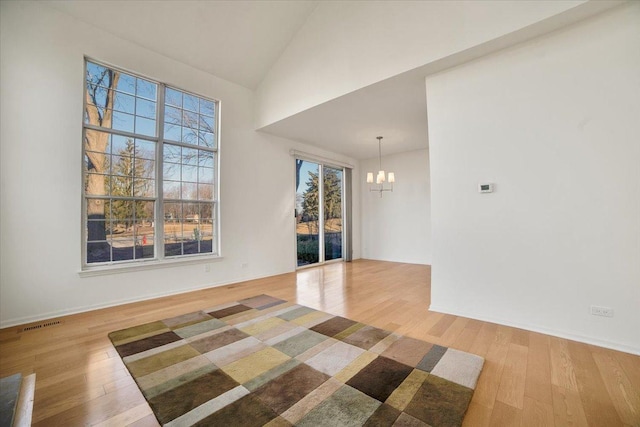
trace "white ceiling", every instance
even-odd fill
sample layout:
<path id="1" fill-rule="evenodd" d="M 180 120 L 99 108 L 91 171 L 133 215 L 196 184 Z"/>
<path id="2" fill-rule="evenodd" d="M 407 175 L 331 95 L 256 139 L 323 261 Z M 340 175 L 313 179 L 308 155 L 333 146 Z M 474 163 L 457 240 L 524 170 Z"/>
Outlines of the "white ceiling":
<path id="1" fill-rule="evenodd" d="M 83 1 L 56 0 L 46 3 L 74 17 L 148 49 L 254 90 L 317 5 L 316 1 L 125 1 L 118 0 Z"/>
<path id="2" fill-rule="evenodd" d="M 408 72 L 348 94 L 312 108 L 260 129 L 264 132 L 314 145 L 358 159 L 374 158 L 378 156 L 378 147 L 377 136 L 383 136 L 382 145 L 382 155 L 385 155 L 428 148 L 426 94 L 424 73 L 416 72 Z"/>

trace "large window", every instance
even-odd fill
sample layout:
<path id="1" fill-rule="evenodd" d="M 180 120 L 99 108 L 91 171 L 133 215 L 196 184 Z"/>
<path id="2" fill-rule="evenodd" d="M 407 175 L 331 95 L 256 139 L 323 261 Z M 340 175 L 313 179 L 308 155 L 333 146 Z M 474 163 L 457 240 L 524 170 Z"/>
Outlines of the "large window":
<path id="1" fill-rule="evenodd" d="M 218 102 L 88 60 L 86 64 L 83 148 L 84 152 L 84 237 L 83 265 L 87 266 L 190 256 L 201 254 L 217 255 L 218 251 L 217 226 L 217 194 Z"/>

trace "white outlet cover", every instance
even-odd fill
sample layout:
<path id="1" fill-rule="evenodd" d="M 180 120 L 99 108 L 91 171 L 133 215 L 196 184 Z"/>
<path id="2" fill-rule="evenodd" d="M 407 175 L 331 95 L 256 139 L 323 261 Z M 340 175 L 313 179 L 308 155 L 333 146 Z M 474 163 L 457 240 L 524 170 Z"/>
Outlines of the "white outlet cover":
<path id="1" fill-rule="evenodd" d="M 598 316 L 609 317 L 614 317 L 614 311 L 612 308 L 608 307 L 595 306 L 591 306 L 590 309 L 590 314 Z"/>

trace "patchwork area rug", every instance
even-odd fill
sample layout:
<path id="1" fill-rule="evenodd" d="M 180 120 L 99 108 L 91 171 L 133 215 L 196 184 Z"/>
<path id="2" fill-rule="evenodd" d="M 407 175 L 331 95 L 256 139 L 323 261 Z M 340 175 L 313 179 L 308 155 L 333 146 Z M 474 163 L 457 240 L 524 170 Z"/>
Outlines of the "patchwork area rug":
<path id="1" fill-rule="evenodd" d="M 461 426 L 484 361 L 481 357 L 414 339 L 265 295 L 261 295 L 231 303 L 110 333 L 109 337 L 162 425 L 171 426 L 398 426 Z"/>

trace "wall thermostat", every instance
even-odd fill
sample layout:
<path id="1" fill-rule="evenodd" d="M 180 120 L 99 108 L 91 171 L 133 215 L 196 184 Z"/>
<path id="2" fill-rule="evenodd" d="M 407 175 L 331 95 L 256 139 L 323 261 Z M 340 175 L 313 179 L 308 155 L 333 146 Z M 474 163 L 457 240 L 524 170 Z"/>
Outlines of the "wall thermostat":
<path id="1" fill-rule="evenodd" d="M 478 191 L 481 193 L 490 193 L 494 191 L 494 184 L 492 183 L 482 183 L 478 185 Z"/>

